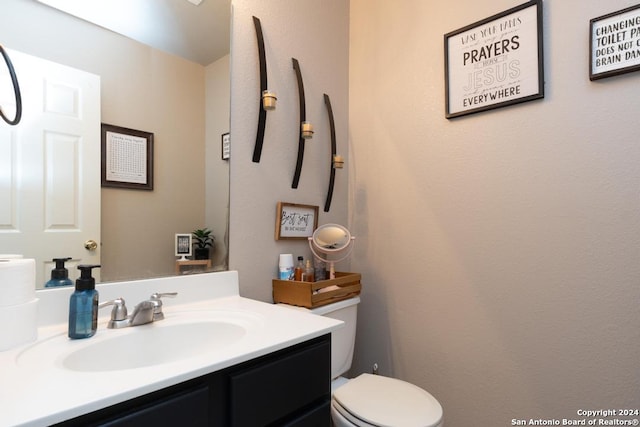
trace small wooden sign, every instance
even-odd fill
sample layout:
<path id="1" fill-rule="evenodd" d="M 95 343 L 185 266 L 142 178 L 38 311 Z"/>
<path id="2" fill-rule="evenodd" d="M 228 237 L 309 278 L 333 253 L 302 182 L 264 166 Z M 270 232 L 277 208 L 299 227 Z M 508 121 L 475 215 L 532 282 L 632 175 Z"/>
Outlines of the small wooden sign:
<path id="1" fill-rule="evenodd" d="M 296 239 L 305 240 L 312 236 L 317 227 L 319 206 L 278 202 L 277 208 L 275 238 L 276 240 L 289 239 Z"/>

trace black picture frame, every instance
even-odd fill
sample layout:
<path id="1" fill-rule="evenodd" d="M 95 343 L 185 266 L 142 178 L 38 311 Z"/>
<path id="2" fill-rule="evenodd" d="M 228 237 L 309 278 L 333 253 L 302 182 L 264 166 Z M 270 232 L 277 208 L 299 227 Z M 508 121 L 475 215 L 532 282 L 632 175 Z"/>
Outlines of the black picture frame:
<path id="1" fill-rule="evenodd" d="M 590 20 L 590 37 L 589 44 L 590 58 L 589 77 L 591 81 L 628 73 L 640 70 L 640 4 L 595 18 Z M 633 23 L 633 27 L 628 26 Z"/>
<path id="2" fill-rule="evenodd" d="M 446 34 L 444 38 L 445 68 L 445 114 L 448 119 L 542 98 L 544 97 L 544 70 L 542 8 L 542 0 L 533 0 Z"/>
<path id="3" fill-rule="evenodd" d="M 175 233 L 175 256 L 184 258 L 192 255 L 192 234 L 187 234 Z"/>
<path id="4" fill-rule="evenodd" d="M 101 187 L 109 187 L 153 191 L 153 177 L 154 137 L 152 133 L 118 126 L 102 123 L 101 128 Z"/>
<path id="5" fill-rule="evenodd" d="M 230 158 L 230 135 L 227 131 L 227 133 L 223 133 L 221 136 L 221 159 L 224 160 L 229 160 Z"/>

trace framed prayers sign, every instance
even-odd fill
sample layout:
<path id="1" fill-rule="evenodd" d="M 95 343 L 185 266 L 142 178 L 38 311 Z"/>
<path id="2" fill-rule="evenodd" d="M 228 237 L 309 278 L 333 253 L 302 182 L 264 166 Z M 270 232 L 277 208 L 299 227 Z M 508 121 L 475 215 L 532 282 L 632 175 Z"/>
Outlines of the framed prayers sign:
<path id="1" fill-rule="evenodd" d="M 534 0 L 444 35 L 445 67 L 445 111 L 447 119 L 545 97 L 544 96 L 542 22 L 542 0 Z"/>
<path id="2" fill-rule="evenodd" d="M 590 81 L 630 72 L 640 70 L 640 4 L 590 20 Z"/>
<path id="3" fill-rule="evenodd" d="M 306 240 L 313 235 L 313 233 L 317 227 L 319 206 L 317 206 L 287 203 L 283 202 L 278 202 L 277 207 L 275 240 L 292 239 Z"/>
<path id="4" fill-rule="evenodd" d="M 153 190 L 153 133 L 146 132 L 102 123 L 101 130 L 101 181 L 103 187 L 111 187 L 148 190 Z"/>

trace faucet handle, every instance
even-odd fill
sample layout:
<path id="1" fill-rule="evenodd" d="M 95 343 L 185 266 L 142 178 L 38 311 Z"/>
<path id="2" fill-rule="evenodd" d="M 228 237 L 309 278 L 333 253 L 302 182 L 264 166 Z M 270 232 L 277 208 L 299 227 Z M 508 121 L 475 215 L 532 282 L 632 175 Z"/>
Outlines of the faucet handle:
<path id="1" fill-rule="evenodd" d="M 168 293 L 153 293 L 150 298 L 152 301 L 157 299 L 158 300 L 163 297 L 174 297 L 178 295 L 178 293 L 176 292 L 170 292 Z"/>
<path id="2" fill-rule="evenodd" d="M 111 318 L 108 323 L 107 327 L 111 329 L 116 329 L 122 327 L 128 326 L 127 310 L 124 298 L 118 298 L 116 299 L 107 301 L 99 304 L 98 307 L 101 308 L 113 305 L 114 306 L 111 313 Z"/>
<path id="3" fill-rule="evenodd" d="M 154 304 L 153 317 L 154 321 L 156 320 L 160 320 L 164 319 L 164 315 L 162 309 L 163 304 L 161 298 L 165 297 L 169 297 L 173 298 L 179 294 L 176 292 L 171 292 L 169 293 L 153 293 L 150 298 L 150 301 Z"/>

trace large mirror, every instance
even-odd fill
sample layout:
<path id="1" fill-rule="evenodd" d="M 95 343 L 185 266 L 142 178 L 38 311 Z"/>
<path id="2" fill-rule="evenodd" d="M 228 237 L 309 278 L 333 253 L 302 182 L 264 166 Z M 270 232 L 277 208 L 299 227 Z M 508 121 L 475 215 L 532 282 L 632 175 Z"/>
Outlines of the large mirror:
<path id="1" fill-rule="evenodd" d="M 100 122 L 112 125 L 154 133 L 154 187 L 152 191 L 98 187 L 100 208 L 100 235 L 96 252 L 99 256 L 101 281 L 120 281 L 177 274 L 174 239 L 176 233 L 190 233 L 197 229 L 210 228 L 215 238 L 210 270 L 226 270 L 228 257 L 229 161 L 222 158 L 222 138 L 229 130 L 229 68 L 230 0 L 128 0 L 117 6 L 109 1 L 119 24 L 132 23 L 135 28 L 157 36 L 140 42 L 34 0 L 3 0 L 0 22 L 0 43 L 6 48 L 99 76 L 100 80 Z M 20 219 L 10 218 L 14 214 L 24 214 L 19 207 L 0 218 L 0 254 L 20 252 L 26 257 L 34 258 L 30 250 L 42 246 L 56 246 L 56 239 L 36 240 L 16 250 L 7 237 L 19 234 Z M 20 199 L 21 183 L 12 188 L 0 188 L 0 193 Z M 185 28 L 206 28 L 190 33 L 169 31 L 174 26 Z M 132 20 L 137 4 L 144 12 L 144 17 Z M 83 165 L 77 168 L 100 171 L 100 164 Z M 7 131 L 4 125 L 0 130 L 0 148 Z M 10 153 L 10 137 L 5 137 L 5 152 Z M 37 288 L 48 278 L 39 274 Z M 0 106 L 7 102 L 0 87 Z M 64 257 L 69 255 L 62 249 L 53 256 Z M 72 277 L 77 275 L 73 264 L 68 268 Z M 197 45 L 207 47 L 205 55 Z M 18 126 L 29 126 L 27 119 Z M 161 43 L 156 48 L 148 43 Z"/>

